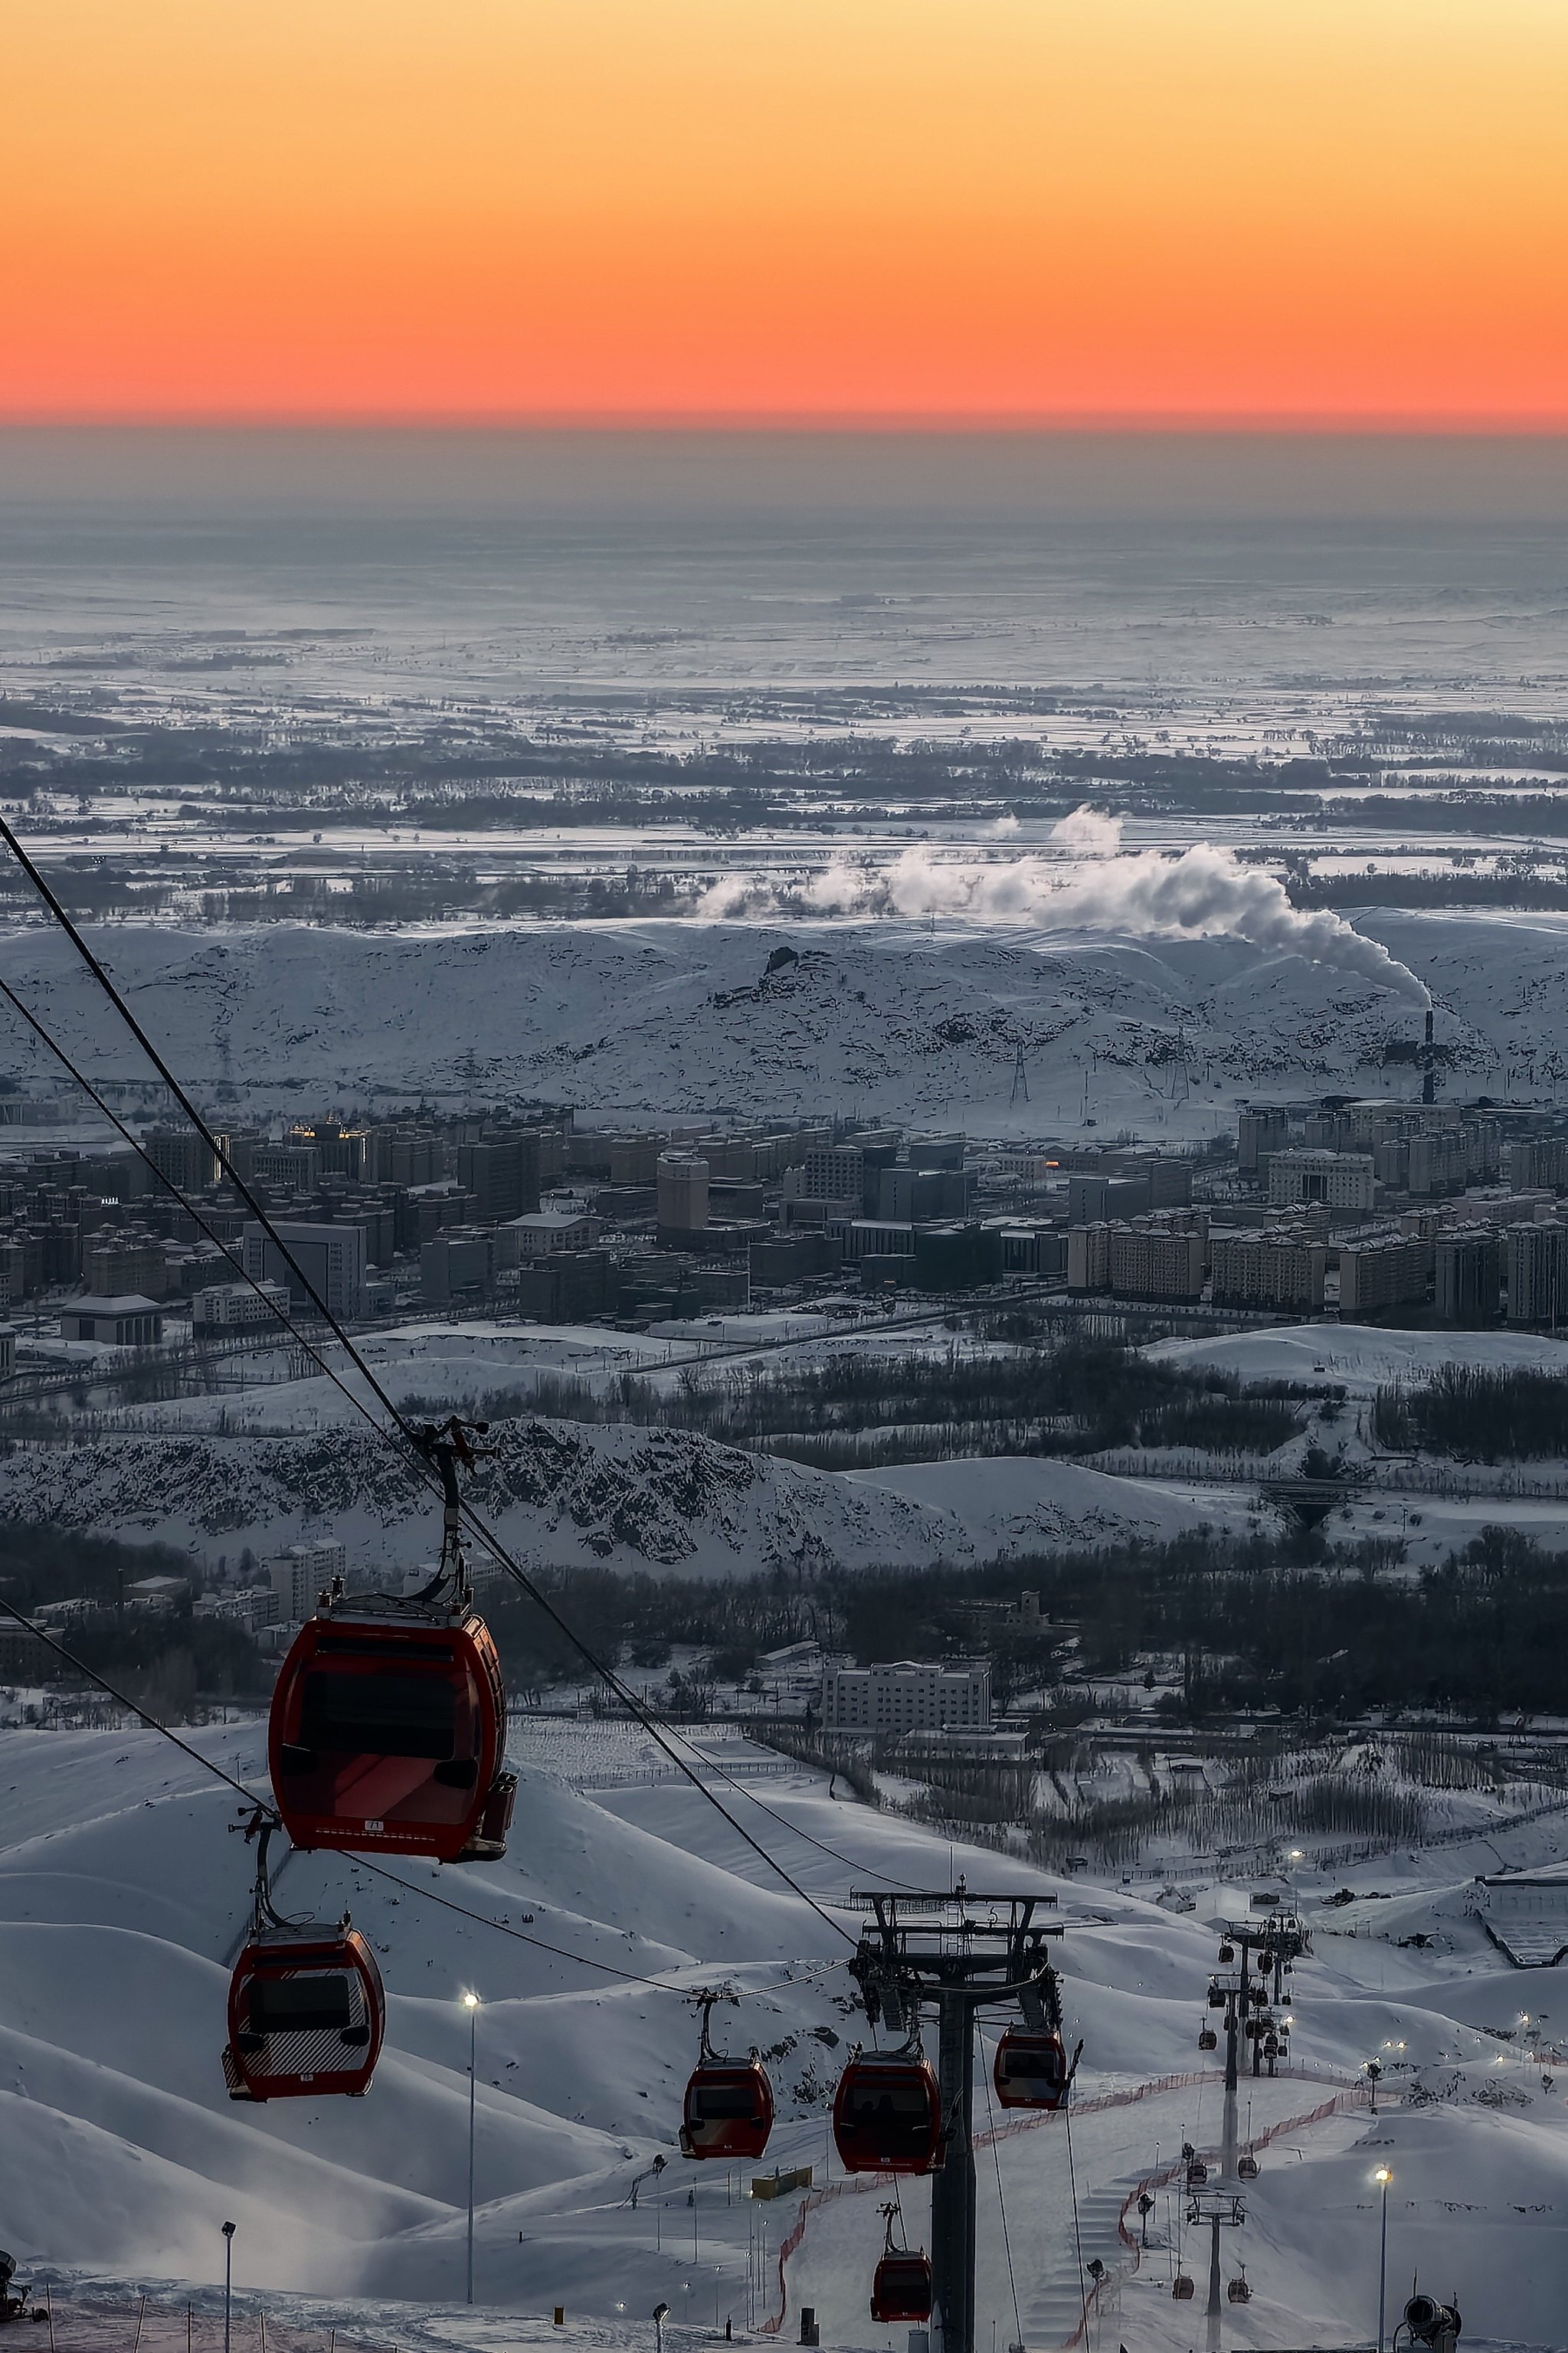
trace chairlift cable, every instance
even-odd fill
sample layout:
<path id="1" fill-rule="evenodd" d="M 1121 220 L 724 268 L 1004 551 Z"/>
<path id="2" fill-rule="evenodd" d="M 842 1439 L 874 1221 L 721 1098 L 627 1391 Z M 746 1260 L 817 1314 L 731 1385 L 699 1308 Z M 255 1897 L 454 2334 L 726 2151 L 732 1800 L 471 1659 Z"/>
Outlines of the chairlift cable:
<path id="1" fill-rule="evenodd" d="M 0 1609 L 152 1730 L 170 1740 L 181 1752 L 245 1799 L 270 1826 L 277 1827 L 277 1817 L 271 1806 L 121 1691 L 0 1594 Z M 657 1990 L 684 1995 L 690 1989 L 566 1950 L 398 1876 L 360 1853 L 347 1857 L 352 1867 L 368 1870 L 408 1893 L 561 1958 Z M 846 1964 L 836 1960 L 800 1965 L 789 1978 L 746 1989 L 748 1996 L 773 1992 Z M 275 1922 L 282 1926 L 300 1924 Z"/>
<path id="2" fill-rule="evenodd" d="M 366 1869 L 408 1893 L 568 1962 L 612 1976 L 626 1982 L 689 1999 L 693 1988 L 673 1984 L 668 1979 L 630 1971 L 593 1957 L 572 1953 L 483 1913 L 477 1912 L 431 1890 L 408 1881 L 361 1853 L 346 1857 L 352 1867 Z M 745 1989 L 747 1998 L 782 1989 L 807 1978 L 846 1966 L 844 1962 L 836 1960 L 801 1966 L 791 1978 Z"/>

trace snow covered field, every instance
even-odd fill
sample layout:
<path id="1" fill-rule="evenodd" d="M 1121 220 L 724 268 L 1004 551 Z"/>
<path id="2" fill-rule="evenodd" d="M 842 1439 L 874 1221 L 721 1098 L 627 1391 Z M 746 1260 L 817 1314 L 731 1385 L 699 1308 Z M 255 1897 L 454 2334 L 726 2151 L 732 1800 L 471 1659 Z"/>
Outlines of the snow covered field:
<path id="1" fill-rule="evenodd" d="M 659 2300 L 694 2346 L 729 2319 L 743 2340 L 779 2312 L 778 2250 L 802 2213 L 799 2196 L 759 2206 L 681 2163 L 673 2137 L 696 2033 L 680 1990 L 721 1973 L 747 1993 L 733 2035 L 768 2048 L 781 2113 L 768 2158 L 827 2171 L 786 2269 L 789 2342 L 802 2302 L 817 2306 L 825 2347 L 903 2346 L 868 2320 L 864 2298 L 880 2229 L 873 2189 L 846 2185 L 827 2151 L 824 2101 L 855 2027 L 835 1899 L 866 1883 L 1044 1886 L 1061 1898 L 1067 2023 L 1086 2042 L 1072 2147 L 1084 2246 L 1118 2277 L 1094 2338 L 1139 2353 L 1193 2342 L 1202 2325 L 1170 2304 L 1171 2200 L 1158 2191 L 1150 2251 L 1136 2266 L 1116 2227 L 1125 2200 L 1190 2138 L 1213 2146 L 1220 2096 L 1195 2048 L 1216 1919 L 1246 1905 L 1245 1888 L 1192 1885 L 1196 1910 L 1176 1915 L 1131 1887 L 1058 1881 L 827 1797 L 821 1778 L 790 1768 L 763 1785 L 774 1820 L 732 1792 L 727 1801 L 829 1910 L 824 1921 L 785 1890 L 693 1790 L 662 1780 L 582 1796 L 545 1762 L 535 1725 L 509 1858 L 459 1873 L 408 1864 L 400 1890 L 351 1861 L 289 1860 L 277 1891 L 287 1910 L 351 1911 L 376 1947 L 391 1995 L 388 2046 L 366 2100 L 231 2107 L 217 2068 L 227 1970 L 247 1914 L 248 1854 L 228 1832 L 236 1801 L 152 1733 L 0 1735 L 0 2237 L 32 2271 L 124 2301 L 133 2284 L 210 2318 L 230 2218 L 246 2353 L 263 2304 L 272 2328 L 428 2349 L 538 2342 L 540 2319 L 563 2304 L 567 2342 L 643 2347 Z M 1390 2279 L 1459 2295 L 1469 2343 L 1560 2348 L 1568 2295 L 1568 2105 L 1561 2073 L 1549 2092 L 1518 2028 L 1556 1982 L 1510 1969 L 1464 1908 L 1474 1871 L 1548 1860 L 1568 1845 L 1563 1815 L 1427 1856 L 1394 1855 L 1300 1889 L 1318 1935 L 1295 1979 L 1296 2073 L 1254 2091 L 1250 2133 L 1273 2133 L 1238 2243 L 1255 2301 L 1225 2315 L 1225 2346 L 1364 2345 L 1376 2313 L 1375 2168 L 1391 2165 Z M 980 2152 L 980 2342 L 991 2323 L 1050 2353 L 1081 2317 L 1065 2137 L 1060 2120 L 1028 2121 Z M 467 2153 L 467 1988 L 479 1990 L 477 2312 L 461 2312 Z M 259 1727 L 231 1725 L 195 1737 L 243 1776 L 260 1766 Z M 1310 2123 L 1375 2052 L 1389 2068 L 1375 2124 L 1353 2097 Z M 1315 1896 L 1340 1878 L 1395 1898 L 1324 1913 Z M 422 1887 L 543 1944 L 525 1943 L 420 1899 Z M 629 2205 L 631 2180 L 662 2153 L 671 2168 Z M 904 2204 L 915 2241 L 925 2235 L 924 2198 L 910 2185 Z"/>

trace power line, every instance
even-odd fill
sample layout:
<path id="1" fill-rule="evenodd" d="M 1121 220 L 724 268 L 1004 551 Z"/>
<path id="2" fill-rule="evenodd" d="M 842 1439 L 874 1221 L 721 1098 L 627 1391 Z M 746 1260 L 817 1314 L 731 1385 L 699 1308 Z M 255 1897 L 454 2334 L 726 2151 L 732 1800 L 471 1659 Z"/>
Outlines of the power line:
<path id="1" fill-rule="evenodd" d="M 376 1433 L 396 1450 L 400 1438 L 433 1490 L 439 1483 L 412 1428 L 283 1239 L 264 1205 L 234 1169 L 221 1144 L 52 889 L 4 817 L 0 815 L 0 837 L 196 1132 L 365 1380 L 393 1427 L 384 1427 L 337 1376 L 332 1377 Z M 835 1933 L 853 1945 L 857 1941 L 734 1816 L 665 1736 L 654 1715 L 593 1651 L 517 1562 L 470 1502 L 461 1503 L 461 1515 L 473 1535 L 623 1703 L 675 1766 L 759 1859 Z M 29 1014 L 30 1026 L 53 1047 L 46 1028 Z M 281 1322 L 293 1333 L 293 1321 L 274 1300 Z M 141 1157 L 154 1166 L 141 1140 L 133 1139 Z M 168 1188 L 189 1208 L 181 1190 L 165 1177 Z M 71 1067 L 62 1050 L 55 1049 L 68 1068 Z"/>

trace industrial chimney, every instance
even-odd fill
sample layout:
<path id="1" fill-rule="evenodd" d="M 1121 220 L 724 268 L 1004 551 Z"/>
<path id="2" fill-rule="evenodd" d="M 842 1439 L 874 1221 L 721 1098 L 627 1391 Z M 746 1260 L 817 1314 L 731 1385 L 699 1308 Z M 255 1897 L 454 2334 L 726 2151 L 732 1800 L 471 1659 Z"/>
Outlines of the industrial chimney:
<path id="1" fill-rule="evenodd" d="M 1424 1043 L 1422 1052 L 1422 1102 L 1425 1106 L 1435 1103 L 1435 1073 L 1434 1012 L 1429 1008 L 1425 1013 Z"/>

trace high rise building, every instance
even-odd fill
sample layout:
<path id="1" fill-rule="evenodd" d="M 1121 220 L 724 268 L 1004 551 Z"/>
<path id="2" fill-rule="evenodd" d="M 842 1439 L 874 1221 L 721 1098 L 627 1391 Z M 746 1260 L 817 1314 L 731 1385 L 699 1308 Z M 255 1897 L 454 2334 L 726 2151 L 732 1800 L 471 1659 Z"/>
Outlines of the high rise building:
<path id="1" fill-rule="evenodd" d="M 686 1236 L 706 1229 L 709 1219 L 709 1167 L 706 1160 L 696 1155 L 666 1151 L 657 1162 L 657 1219 L 660 1237 Z"/>
<path id="2" fill-rule="evenodd" d="M 1488 1232 L 1439 1235 L 1436 1242 L 1435 1308 L 1439 1322 L 1456 1325 L 1478 1325 L 1495 1322 L 1500 1308 L 1502 1254 L 1497 1237 Z"/>
<path id="3" fill-rule="evenodd" d="M 184 1194 L 199 1194 L 217 1180 L 218 1170 L 216 1155 L 193 1128 L 157 1128 L 150 1129 L 142 1139 L 144 1150 L 161 1174 Z"/>
<path id="4" fill-rule="evenodd" d="M 1568 1306 L 1568 1224 L 1551 1222 L 1510 1225 L 1507 1229 L 1508 1319 L 1511 1324 L 1556 1325 L 1563 1322 Z"/>
<path id="5" fill-rule="evenodd" d="M 274 1240 L 257 1223 L 247 1223 L 242 1234 L 242 1270 L 246 1276 L 287 1285 L 295 1312 L 316 1312 L 301 1276 L 306 1278 L 331 1314 L 343 1320 L 357 1320 L 365 1315 L 365 1235 L 359 1225 L 280 1220 L 274 1229 L 301 1271 L 297 1275 Z"/>

